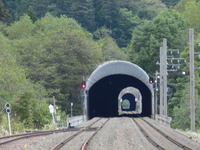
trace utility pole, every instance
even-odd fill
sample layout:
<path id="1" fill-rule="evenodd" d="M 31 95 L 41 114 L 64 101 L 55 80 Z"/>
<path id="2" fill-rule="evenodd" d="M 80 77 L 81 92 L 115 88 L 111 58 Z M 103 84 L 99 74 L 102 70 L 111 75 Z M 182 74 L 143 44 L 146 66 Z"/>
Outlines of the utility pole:
<path id="1" fill-rule="evenodd" d="M 164 48 L 160 47 L 160 115 L 163 115 L 163 98 L 164 100 L 163 93 L 164 93 L 163 90 L 163 84 L 164 80 L 163 75 L 164 70 L 163 65 L 163 55 L 164 57 L 163 53 L 163 49 Z"/>
<path id="2" fill-rule="evenodd" d="M 160 77 L 159 72 L 157 70 L 156 72 L 156 76 L 155 77 L 156 81 L 155 88 L 155 114 L 158 114 L 158 78 L 161 78 Z M 159 77 L 158 77 L 158 76 L 159 76 Z"/>
<path id="3" fill-rule="evenodd" d="M 194 133 L 195 129 L 195 81 L 194 66 L 194 29 L 189 29 L 189 40 L 190 56 L 190 116 L 191 122 L 190 127 L 191 131 L 193 131 Z"/>
<path id="4" fill-rule="evenodd" d="M 163 47 L 160 48 L 160 115 L 168 116 L 167 111 L 167 39 L 164 38 L 163 41 Z"/>
<path id="5" fill-rule="evenodd" d="M 168 116 L 167 110 L 168 112 L 167 108 L 167 104 L 168 106 L 167 101 L 167 39 L 164 38 L 163 41 L 163 62 L 164 60 L 163 66 L 164 70 L 163 75 L 164 82 L 163 83 L 165 84 L 163 84 L 164 100 L 163 98 L 164 102 L 164 116 Z"/>

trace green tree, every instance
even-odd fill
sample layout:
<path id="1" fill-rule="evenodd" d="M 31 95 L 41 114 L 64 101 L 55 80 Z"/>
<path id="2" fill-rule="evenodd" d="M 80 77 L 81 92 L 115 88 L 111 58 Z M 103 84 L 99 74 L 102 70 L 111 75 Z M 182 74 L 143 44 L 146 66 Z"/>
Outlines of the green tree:
<path id="1" fill-rule="evenodd" d="M 0 76 L 0 103 L 1 113 L 0 111 L 1 117 L 2 117 L 5 112 L 5 107 L 4 107 L 6 103 L 10 103 L 12 106 L 12 114 L 17 114 L 15 115 L 11 115 L 12 120 L 14 117 L 17 124 L 19 122 L 17 118 L 21 113 L 28 114 L 28 112 L 18 110 L 19 107 L 14 107 L 18 104 L 16 100 L 20 99 L 20 97 L 26 93 L 30 93 L 32 94 L 31 101 L 36 104 L 34 108 L 36 110 L 38 109 L 42 106 L 37 104 L 47 105 L 45 97 L 46 97 L 47 93 L 45 89 L 39 84 L 34 84 L 29 81 L 26 76 L 25 69 L 20 66 L 17 61 L 15 51 L 13 51 L 14 47 L 13 49 L 11 42 L 0 33 L 0 69 L 1 67 Z M 39 121 L 36 127 L 40 127 L 45 125 L 48 121 L 48 116 L 46 119 L 43 118 L 40 120 L 44 119 L 44 121 Z M 33 119 L 34 118 L 39 118 L 38 114 L 35 112 L 39 111 L 35 111 Z M 40 114 L 40 115 L 44 117 L 48 114 L 43 113 L 44 114 Z M 46 110 L 48 110 L 48 107 L 46 107 Z M 0 118 L 0 124 L 1 122 L 1 118 Z"/>
<path id="2" fill-rule="evenodd" d="M 94 3 L 96 9 L 95 12 L 96 12 L 95 14 L 96 18 L 95 16 L 97 23 L 97 27 L 101 27 L 104 26 L 108 28 L 108 29 L 112 29 L 116 27 L 117 25 L 117 19 L 119 15 L 120 3 L 120 1 L 118 0 L 106 1 L 108 0 L 98 0 L 94 1 L 95 5 Z"/>
<path id="3" fill-rule="evenodd" d="M 165 10 L 166 9 L 166 5 L 159 0 L 135 0 L 137 1 L 130 0 L 126 0 L 127 2 L 122 4 L 123 6 L 123 8 L 128 8 L 129 11 L 131 11 L 139 17 L 139 18 L 144 19 L 151 20 L 157 16 L 160 12 L 161 11 Z"/>
<path id="4" fill-rule="evenodd" d="M 95 16 L 93 0 L 74 0 L 72 4 L 71 3 L 70 12 L 66 14 L 68 15 L 68 16 L 73 18 L 77 20 L 77 22 L 81 24 L 81 26 L 85 28 L 89 31 L 94 31 L 96 29 L 95 26 Z"/>
<path id="5" fill-rule="evenodd" d="M 168 6 L 168 7 L 172 7 L 179 3 L 181 0 L 160 0 Z"/>
<path id="6" fill-rule="evenodd" d="M 21 55 L 17 55 L 20 63 L 22 65 L 26 68 L 27 72 L 29 78 L 35 82 L 39 82 L 50 92 L 49 96 L 54 96 L 58 99 L 57 103 L 61 105 L 63 110 L 69 113 L 70 103 L 73 102 L 78 108 L 78 114 L 82 113 L 80 105 L 81 104 L 78 98 L 79 95 L 80 85 L 82 78 L 90 73 L 99 62 L 102 61 L 102 53 L 100 45 L 92 40 L 92 35 L 86 31 L 73 19 L 67 18 L 66 16 L 62 16 L 59 18 L 54 17 L 48 13 L 47 15 L 33 24 L 30 18 L 27 17 L 27 15 L 23 17 L 17 22 L 7 29 L 8 36 L 11 37 L 16 31 L 13 29 L 20 28 L 26 24 L 32 23 L 30 28 L 31 30 L 24 30 L 24 34 L 19 36 L 21 38 L 16 37 L 13 41 L 13 45 L 15 48 L 16 53 Z"/>
<path id="7" fill-rule="evenodd" d="M 177 89 L 172 99 L 169 104 L 170 111 L 171 111 L 170 115 L 172 116 L 172 126 L 173 128 L 186 129 L 190 129 L 190 101 L 189 84 L 187 80 L 185 80 L 189 77 L 186 77 L 186 79 L 184 78 L 181 79 L 179 78 L 179 84 L 177 84 Z M 195 111 L 196 115 L 196 128 L 199 129 L 200 127 L 200 122 L 199 120 L 200 118 L 198 114 L 200 113 L 200 106 L 199 97 L 200 85 L 198 84 L 196 85 L 195 98 L 195 103 L 196 107 Z M 199 77 L 199 76 L 196 76 L 198 81 Z M 181 80 L 182 82 L 181 84 L 180 82 Z"/>
<path id="8" fill-rule="evenodd" d="M 186 20 L 187 20 L 189 24 L 189 28 L 193 28 L 197 31 L 199 32 L 200 30 L 200 25 L 199 27 L 200 21 L 200 8 L 199 10 L 200 6 L 200 2 L 197 2 L 194 0 L 187 2 L 185 6 L 185 10 L 183 11 L 183 15 Z"/>
<path id="9" fill-rule="evenodd" d="M 37 100 L 32 98 L 35 96 L 30 93 L 28 91 L 27 93 L 23 93 L 19 98 L 20 99 L 16 99 L 14 105 L 13 103 L 13 108 L 15 111 L 21 122 L 23 122 L 26 128 L 36 128 L 40 129 L 40 128 L 44 127 L 44 125 L 49 123 L 51 119 L 51 114 L 50 116 L 48 105 L 44 100 Z"/>
<path id="10" fill-rule="evenodd" d="M 36 14 L 34 10 L 31 6 L 27 9 L 27 13 L 29 17 L 30 17 L 33 22 L 34 22 L 38 19 L 37 18 Z"/>
<path id="11" fill-rule="evenodd" d="M 13 39 L 27 38 L 27 37 L 32 35 L 34 27 L 34 25 L 32 21 L 28 15 L 24 15 L 26 16 L 22 16 L 20 20 L 20 21 L 13 23 L 13 25 L 7 28 L 7 30 L 8 38 L 12 40 Z"/>
<path id="12" fill-rule="evenodd" d="M 153 19 L 153 21 L 146 21 L 143 25 L 139 26 L 135 29 L 133 33 L 133 37 L 131 43 L 129 47 L 131 61 L 137 64 L 141 67 L 146 71 L 153 74 L 156 69 L 156 62 L 159 61 L 159 50 L 162 45 L 162 39 L 165 38 L 168 40 L 168 48 L 182 48 L 184 44 L 184 35 L 186 27 L 183 18 L 177 12 L 173 11 L 163 11 L 163 12 L 159 14 L 156 18 Z"/>
<path id="13" fill-rule="evenodd" d="M 5 8 L 3 3 L 2 0 L 0 0 L 0 21 L 5 22 L 6 22 L 9 17 L 9 14 L 7 9 Z"/>
<path id="14" fill-rule="evenodd" d="M 32 13 L 33 16 L 34 12 L 38 18 L 43 17 L 47 12 L 51 12 L 54 13 L 56 8 L 55 5 L 52 0 L 40 0 L 38 3 L 38 0 L 17 0 L 19 1 L 13 0 L 3 0 L 4 3 L 6 8 L 9 10 L 11 17 L 10 21 L 13 22 L 19 20 L 22 15 L 24 15 L 24 13 L 28 13 L 30 15 L 29 13 Z M 30 8 L 33 8 L 34 11 L 30 10 Z"/>
<path id="15" fill-rule="evenodd" d="M 114 40 L 113 38 L 109 37 L 104 37 L 106 38 L 101 38 L 103 39 L 99 40 L 99 42 L 102 46 L 102 50 L 104 59 L 105 61 L 116 60 L 127 60 L 127 55 L 119 48 L 117 44 Z"/>
<path id="16" fill-rule="evenodd" d="M 140 18 L 144 18 L 150 20 L 157 16 L 160 12 L 161 11 L 162 11 L 167 8 L 166 7 L 160 0 L 144 0 L 146 1 L 141 0 L 141 1 L 138 6 L 139 7 L 138 10 L 138 15 Z"/>
<path id="17" fill-rule="evenodd" d="M 120 47 L 125 47 L 129 44 L 132 37 L 132 32 L 135 27 L 141 23 L 141 22 L 140 18 L 132 13 L 132 11 L 127 10 L 129 9 L 123 8 L 119 10 L 118 25 L 117 27 L 112 30 L 112 37 L 117 40 L 116 41 Z"/>

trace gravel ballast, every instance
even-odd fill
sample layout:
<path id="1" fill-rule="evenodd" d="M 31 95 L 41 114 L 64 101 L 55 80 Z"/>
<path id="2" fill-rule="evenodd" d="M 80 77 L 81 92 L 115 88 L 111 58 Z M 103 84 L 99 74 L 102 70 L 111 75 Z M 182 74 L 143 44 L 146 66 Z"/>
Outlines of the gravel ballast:
<path id="1" fill-rule="evenodd" d="M 97 132 L 88 145 L 87 150 L 156 150 L 157 148 L 152 145 L 146 138 L 132 119 L 127 117 L 120 117 L 116 118 L 111 118 L 108 120 L 108 118 L 103 118 L 97 122 L 99 118 L 95 118 L 84 123 L 77 127 L 81 129 L 90 125 L 96 121 L 96 123 L 86 130 L 73 139 L 62 148 L 62 150 L 80 150 L 81 147 L 89 138 L 95 131 L 97 129 L 107 120 L 109 121 Z M 0 150 L 51 150 L 58 144 L 68 137 L 69 137 L 79 131 L 69 131 L 71 132 L 66 132 L 37 137 L 25 139 L 26 140 L 20 140 L 16 142 L 11 143 L 7 145 L 0 146 Z M 170 128 L 160 124 L 157 122 L 149 118 L 144 118 L 149 122 L 153 124 L 158 128 L 170 136 L 170 135 L 180 142 L 182 142 L 196 150 L 200 150 L 200 145 L 196 142 L 177 132 Z M 148 129 L 149 134 L 154 137 L 157 142 L 162 143 L 161 139 L 162 141 L 167 140 L 168 139 L 160 138 L 159 134 L 156 133 L 146 125 L 142 123 L 145 130 Z M 173 144 L 167 144 L 166 147 L 168 149 L 174 149 L 169 146 Z M 176 149 L 180 149 L 179 147 Z"/>

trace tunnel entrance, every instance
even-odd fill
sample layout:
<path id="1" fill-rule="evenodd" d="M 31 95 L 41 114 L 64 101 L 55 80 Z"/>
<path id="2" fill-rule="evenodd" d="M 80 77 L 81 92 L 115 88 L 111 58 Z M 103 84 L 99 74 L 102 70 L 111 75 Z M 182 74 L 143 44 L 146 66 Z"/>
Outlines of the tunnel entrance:
<path id="1" fill-rule="evenodd" d="M 88 106 L 89 110 L 88 114 L 89 118 L 90 119 L 94 117 L 115 117 L 119 116 L 118 111 L 118 97 L 120 92 L 125 88 L 130 86 L 139 89 L 140 92 L 143 98 L 142 99 L 142 110 L 143 110 L 141 114 L 143 116 L 151 116 L 151 93 L 149 89 L 147 88 L 145 84 L 136 78 L 127 75 L 117 74 L 119 75 L 114 75 L 108 76 L 100 80 L 93 85 L 88 92 Z"/>
<path id="2" fill-rule="evenodd" d="M 142 96 L 139 90 L 133 87 L 128 87 L 124 89 L 120 92 L 120 93 L 118 97 L 118 111 L 119 115 L 126 114 L 141 114 L 142 110 Z"/>
<path id="3" fill-rule="evenodd" d="M 135 111 L 136 110 L 136 106 L 135 97 L 134 95 L 128 93 L 128 94 L 123 95 L 121 99 L 121 106 L 120 104 L 122 111 Z"/>
<path id="4" fill-rule="evenodd" d="M 119 116 L 119 95 L 121 95 L 121 98 L 127 99 L 131 99 L 139 98 L 140 102 L 140 112 L 138 111 L 141 116 L 146 116 L 151 117 L 154 113 L 153 104 L 154 106 L 153 97 L 153 90 L 152 86 L 149 82 L 149 77 L 143 69 L 136 65 L 132 63 L 125 61 L 111 61 L 105 63 L 101 65 L 95 70 L 93 72 L 90 76 L 86 82 L 86 87 L 84 91 L 84 113 L 88 119 L 92 119 L 94 117 L 115 117 Z M 130 87 L 136 89 L 139 91 L 140 96 L 138 98 L 137 92 L 135 93 L 133 92 L 126 95 L 121 94 L 122 90 Z M 130 110 L 136 110 L 136 105 L 132 99 L 132 102 L 130 100 Z"/>

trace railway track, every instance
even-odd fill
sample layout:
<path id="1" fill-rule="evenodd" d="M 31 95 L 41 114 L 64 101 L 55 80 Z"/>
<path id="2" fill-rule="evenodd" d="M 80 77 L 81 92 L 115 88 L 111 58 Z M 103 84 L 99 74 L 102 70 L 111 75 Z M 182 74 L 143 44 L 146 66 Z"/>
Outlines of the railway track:
<path id="1" fill-rule="evenodd" d="M 81 148 L 81 150 L 86 150 L 88 145 L 88 144 L 92 139 L 103 127 L 109 120 L 108 118 L 102 125 L 102 126 L 97 129 L 92 135 L 83 145 Z"/>
<path id="2" fill-rule="evenodd" d="M 104 121 L 104 124 L 99 128 L 92 128 L 93 125 L 101 120 L 103 118 L 100 118 L 88 126 L 83 128 L 74 134 L 69 137 L 65 139 L 55 147 L 54 146 L 53 150 L 58 150 L 65 146 L 67 143 L 82 133 L 86 131 L 95 131 L 95 133 L 99 131 L 105 123 Z"/>
<path id="3" fill-rule="evenodd" d="M 159 133 L 161 135 L 166 139 L 181 149 L 187 150 L 191 150 L 193 149 L 177 141 L 171 137 L 166 134 L 162 131 L 146 120 L 142 118 L 133 118 L 133 121 L 136 123 L 140 130 L 143 134 L 148 140 L 151 143 L 158 149 L 160 150 L 164 150 L 168 149 L 164 146 L 162 145 L 165 145 L 161 143 L 156 140 L 153 137 L 150 133 L 150 132 L 147 131 L 142 124 L 144 124 L 144 123 L 150 127 L 155 131 Z"/>
<path id="4" fill-rule="evenodd" d="M 64 132 L 75 131 L 79 130 L 81 129 L 74 128 L 74 129 L 72 128 L 70 129 L 55 130 L 45 131 L 38 131 L 29 133 L 19 134 L 12 135 L 3 137 L 0 137 L 0 146 L 2 145 L 9 144 L 9 143 L 23 139 L 34 137 L 39 136 L 49 135 L 52 134 Z"/>

